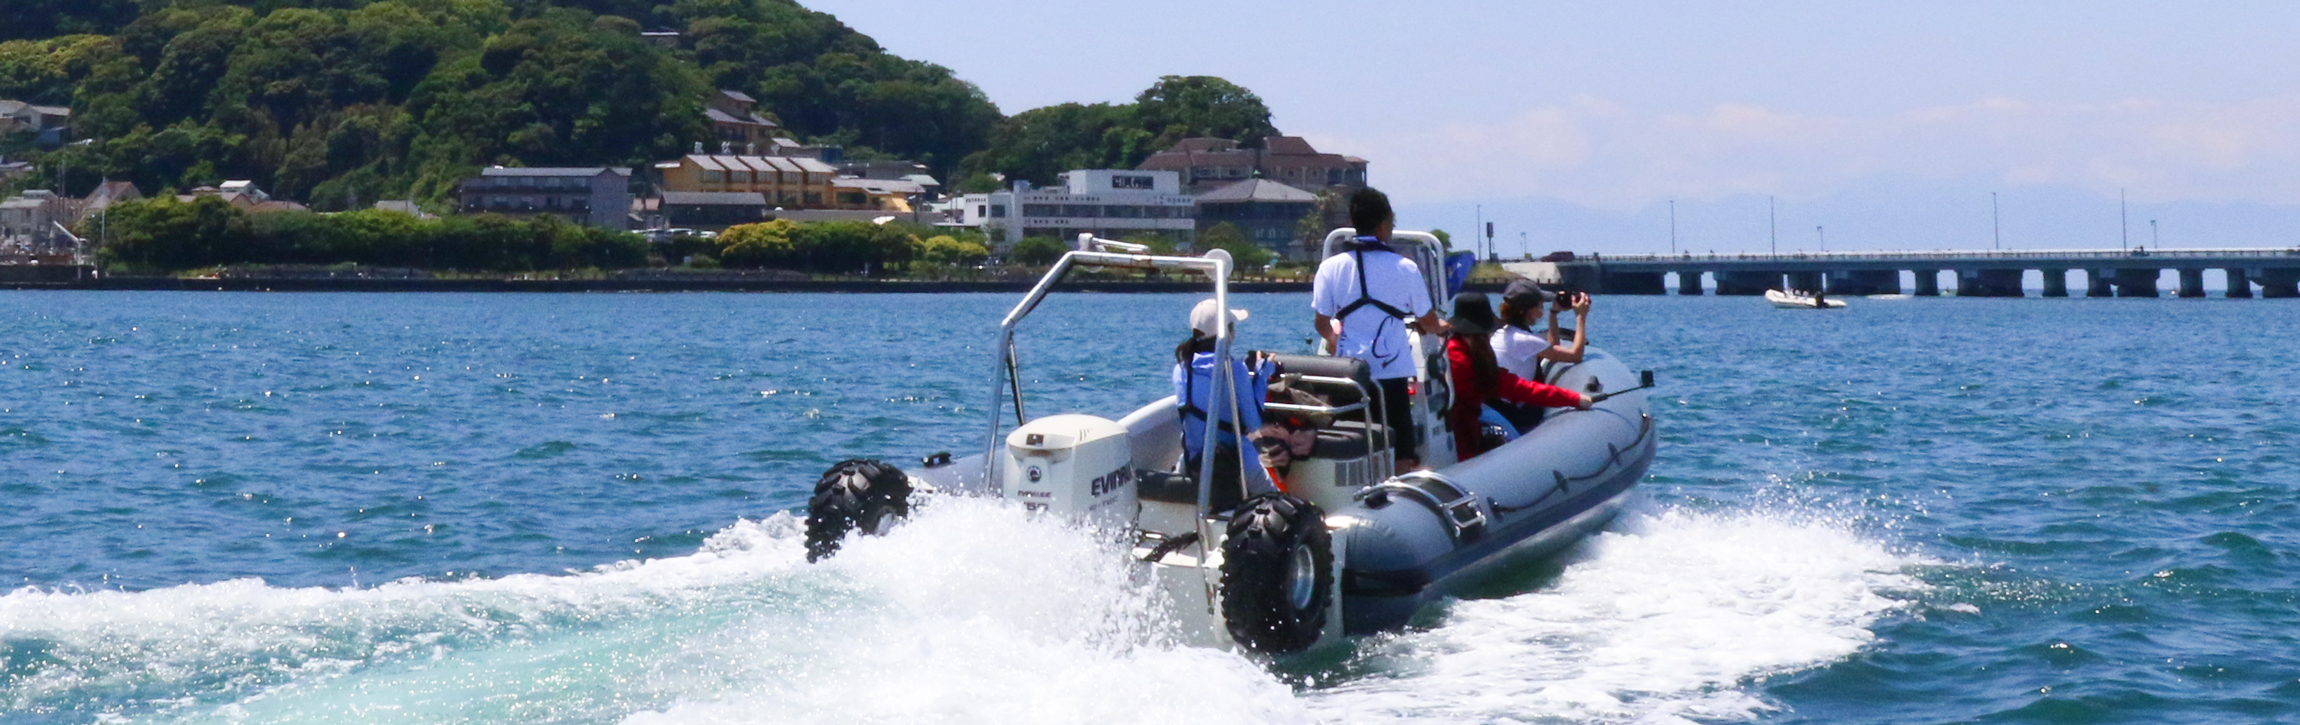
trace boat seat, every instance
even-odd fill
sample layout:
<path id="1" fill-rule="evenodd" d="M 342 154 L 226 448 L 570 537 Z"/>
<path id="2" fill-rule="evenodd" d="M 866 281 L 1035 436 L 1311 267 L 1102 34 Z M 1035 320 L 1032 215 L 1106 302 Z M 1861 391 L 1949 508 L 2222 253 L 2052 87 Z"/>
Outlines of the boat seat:
<path id="1" fill-rule="evenodd" d="M 1158 471 L 1138 470 L 1136 475 L 1137 497 L 1142 500 L 1184 505 L 1193 507 L 1197 504 L 1198 487 L 1194 476 L 1181 473 Z M 1245 497 L 1235 481 L 1236 475 L 1223 476 L 1217 473 L 1217 483 L 1210 492 L 1210 511 L 1225 512 L 1237 508 Z M 1235 459 L 1216 462 L 1236 466 Z M 1227 485 L 1223 485 L 1223 479 L 1230 479 Z"/>
<path id="2" fill-rule="evenodd" d="M 1317 431 L 1317 438 L 1310 455 L 1313 459 L 1352 460 L 1365 457 L 1372 451 L 1388 449 L 1388 427 L 1376 424 L 1370 428 L 1362 421 L 1338 421 L 1330 427 Z"/>
<path id="3" fill-rule="evenodd" d="M 1349 379 L 1355 381 L 1370 391 L 1376 387 L 1367 362 L 1356 358 L 1344 357 L 1285 354 L 1274 354 L 1270 356 L 1278 375 L 1293 374 Z M 1305 388 L 1325 398 L 1334 406 L 1345 406 L 1359 401 L 1360 396 L 1356 387 L 1334 384 L 1304 383 Z"/>

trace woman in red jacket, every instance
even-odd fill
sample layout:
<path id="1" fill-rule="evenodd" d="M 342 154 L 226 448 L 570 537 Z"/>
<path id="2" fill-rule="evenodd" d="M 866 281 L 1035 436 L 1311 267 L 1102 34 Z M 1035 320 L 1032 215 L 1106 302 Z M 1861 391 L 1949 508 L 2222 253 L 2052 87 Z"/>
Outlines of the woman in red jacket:
<path id="1" fill-rule="evenodd" d="M 1546 384 L 1527 380 L 1500 368 L 1490 345 L 1490 336 L 1499 323 L 1484 293 L 1468 292 L 1456 296 L 1454 306 L 1456 316 L 1449 323 L 1454 327 L 1446 343 L 1454 399 L 1449 414 L 1456 441 L 1458 459 L 1465 460 L 1485 451 L 1480 418 L 1486 400 L 1496 398 L 1522 404 L 1587 409 L 1592 401 L 1587 395 Z"/>

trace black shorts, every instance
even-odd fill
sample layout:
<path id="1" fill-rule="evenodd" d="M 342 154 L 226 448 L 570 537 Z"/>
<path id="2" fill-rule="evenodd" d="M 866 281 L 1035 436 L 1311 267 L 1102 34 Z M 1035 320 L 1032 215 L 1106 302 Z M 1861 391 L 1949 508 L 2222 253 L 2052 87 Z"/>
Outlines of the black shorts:
<path id="1" fill-rule="evenodd" d="M 1390 428 L 1390 438 L 1394 456 L 1397 460 L 1418 459 L 1417 431 L 1411 420 L 1411 378 L 1377 379 L 1385 405 L 1382 422 Z"/>

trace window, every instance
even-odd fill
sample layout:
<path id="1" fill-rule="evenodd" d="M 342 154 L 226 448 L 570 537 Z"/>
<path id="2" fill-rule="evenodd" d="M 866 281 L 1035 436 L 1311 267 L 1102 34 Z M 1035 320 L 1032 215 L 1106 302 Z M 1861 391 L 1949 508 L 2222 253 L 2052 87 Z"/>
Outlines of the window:
<path id="1" fill-rule="evenodd" d="M 1046 204 L 1023 204 L 1022 209 L 1022 215 L 1028 217 L 1049 217 L 1061 215 L 1060 205 Z"/>
<path id="2" fill-rule="evenodd" d="M 1007 216 L 1008 208 L 1004 205 L 994 205 L 988 207 L 989 211 L 987 216 L 991 218 L 1003 218 Z"/>
<path id="3" fill-rule="evenodd" d="M 724 172 L 713 170 L 704 170 L 702 174 L 703 183 L 712 184 L 723 183 L 724 179 Z"/>
<path id="4" fill-rule="evenodd" d="M 989 216 L 988 207 L 985 205 L 978 205 L 975 212 L 975 216 L 980 217 L 984 217 Z"/>

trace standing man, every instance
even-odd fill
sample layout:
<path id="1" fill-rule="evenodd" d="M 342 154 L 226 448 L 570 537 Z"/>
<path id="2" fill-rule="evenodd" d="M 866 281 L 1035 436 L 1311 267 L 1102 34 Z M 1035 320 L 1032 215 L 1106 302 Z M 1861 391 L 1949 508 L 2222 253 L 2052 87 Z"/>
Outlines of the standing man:
<path id="1" fill-rule="evenodd" d="M 1347 252 L 1324 259 L 1314 277 L 1312 303 L 1316 327 L 1331 354 L 1366 360 L 1384 398 L 1383 423 L 1388 426 L 1398 474 L 1419 468 L 1418 442 L 1411 415 L 1410 382 L 1417 369 L 1405 326 L 1414 325 L 1426 335 L 1445 335 L 1448 323 L 1438 318 L 1417 263 L 1387 247 L 1395 220 L 1387 195 L 1367 187 L 1350 196 L 1350 215 L 1357 234 Z"/>

